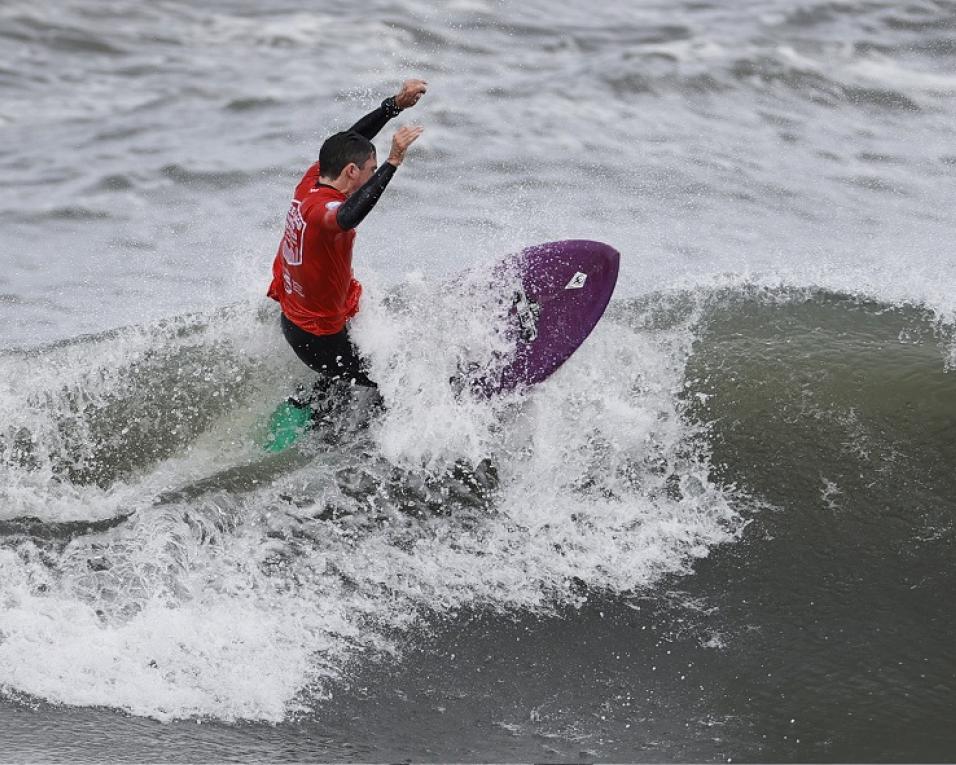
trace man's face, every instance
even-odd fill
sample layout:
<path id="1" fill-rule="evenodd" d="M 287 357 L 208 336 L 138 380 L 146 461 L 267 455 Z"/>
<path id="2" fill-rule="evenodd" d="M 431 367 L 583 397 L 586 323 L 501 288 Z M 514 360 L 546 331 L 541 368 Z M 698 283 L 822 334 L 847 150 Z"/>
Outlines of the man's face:
<path id="1" fill-rule="evenodd" d="M 363 165 L 354 165 L 355 170 L 350 175 L 350 187 L 347 196 L 353 193 L 370 179 L 376 170 L 376 155 L 373 151 L 369 157 Z"/>

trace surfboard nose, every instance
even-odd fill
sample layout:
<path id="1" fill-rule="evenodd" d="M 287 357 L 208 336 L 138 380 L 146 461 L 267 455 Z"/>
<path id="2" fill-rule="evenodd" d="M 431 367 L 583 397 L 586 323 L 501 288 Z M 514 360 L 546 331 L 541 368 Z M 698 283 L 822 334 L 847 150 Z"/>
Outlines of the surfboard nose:
<path id="1" fill-rule="evenodd" d="M 602 241 L 578 239 L 551 243 L 555 250 L 560 250 L 578 263 L 583 264 L 582 269 L 578 274 L 582 279 L 587 277 L 590 286 L 605 294 L 607 298 L 600 302 L 602 313 L 613 292 L 619 272 L 620 262 L 620 252 Z M 573 282 L 569 282 L 565 289 L 574 288 Z"/>
<path id="2" fill-rule="evenodd" d="M 567 240 L 561 244 L 565 246 L 570 250 L 578 254 L 583 258 L 590 258 L 600 261 L 604 261 L 616 276 L 620 261 L 620 252 L 606 243 L 594 240 L 589 240 L 579 239 L 577 240 Z"/>

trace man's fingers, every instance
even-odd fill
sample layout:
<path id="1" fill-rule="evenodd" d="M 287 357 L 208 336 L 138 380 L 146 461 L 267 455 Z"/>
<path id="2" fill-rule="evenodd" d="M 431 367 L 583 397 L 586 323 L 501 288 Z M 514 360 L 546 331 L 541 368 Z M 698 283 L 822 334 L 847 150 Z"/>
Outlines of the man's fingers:
<path id="1" fill-rule="evenodd" d="M 415 105 L 427 90 L 427 81 L 415 79 L 411 79 L 403 82 L 401 90 L 396 99 L 400 107 L 405 108 Z"/>
<path id="2" fill-rule="evenodd" d="M 405 135 L 402 142 L 405 148 L 409 146 L 421 135 L 422 131 L 420 130 L 414 131 L 409 133 Z"/>
<path id="3" fill-rule="evenodd" d="M 395 133 L 395 140 L 406 147 L 420 136 L 424 129 L 422 126 L 403 126 Z"/>
<path id="4" fill-rule="evenodd" d="M 422 133 L 424 129 L 421 125 L 406 125 L 399 128 L 393 136 L 392 143 L 392 149 L 388 160 L 397 165 L 401 164 L 408 148 Z"/>

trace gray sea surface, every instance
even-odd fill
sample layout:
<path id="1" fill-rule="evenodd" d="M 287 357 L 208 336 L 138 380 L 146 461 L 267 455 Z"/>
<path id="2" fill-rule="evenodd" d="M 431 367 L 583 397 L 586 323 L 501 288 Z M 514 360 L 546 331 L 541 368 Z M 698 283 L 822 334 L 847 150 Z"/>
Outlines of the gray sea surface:
<path id="1" fill-rule="evenodd" d="M 739 761 L 950 762 L 956 759 L 956 613 L 948 600 L 956 583 L 956 333 L 956 3 L 945 0 L 816 2 L 769 0 L 616 3 L 405 0 L 342 4 L 265 1 L 3 0 L 0 16 L 0 761 Z M 288 453 L 264 457 L 258 443 L 271 409 L 310 375 L 285 345 L 266 289 L 290 194 L 327 135 L 347 127 L 413 76 L 428 80 L 428 94 L 375 139 L 381 157 L 397 124 L 420 123 L 426 130 L 357 235 L 354 268 L 366 291 L 352 330 L 388 405 L 372 422 L 312 435 Z M 610 309 L 589 340 L 549 381 L 522 395 L 481 402 L 455 396 L 448 382 L 465 355 L 489 350 L 467 283 L 522 246 L 566 238 L 600 239 L 621 251 L 621 273 Z"/>

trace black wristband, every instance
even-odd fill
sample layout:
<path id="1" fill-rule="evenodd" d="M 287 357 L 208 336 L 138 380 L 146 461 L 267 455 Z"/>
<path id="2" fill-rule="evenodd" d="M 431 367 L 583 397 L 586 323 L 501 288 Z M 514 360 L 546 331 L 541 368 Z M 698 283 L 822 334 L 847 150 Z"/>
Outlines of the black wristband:
<path id="1" fill-rule="evenodd" d="M 389 119 L 393 118 L 399 114 L 402 110 L 398 105 L 395 96 L 391 96 L 382 101 L 381 106 Z"/>

